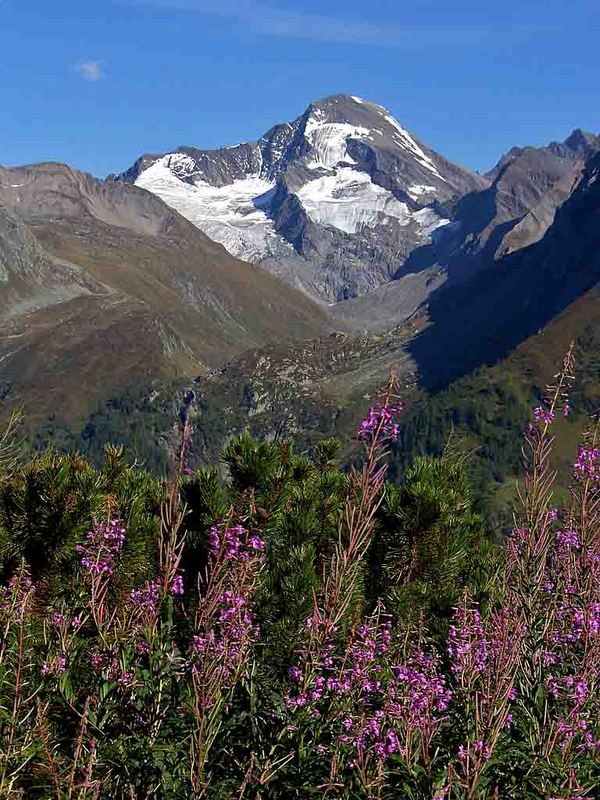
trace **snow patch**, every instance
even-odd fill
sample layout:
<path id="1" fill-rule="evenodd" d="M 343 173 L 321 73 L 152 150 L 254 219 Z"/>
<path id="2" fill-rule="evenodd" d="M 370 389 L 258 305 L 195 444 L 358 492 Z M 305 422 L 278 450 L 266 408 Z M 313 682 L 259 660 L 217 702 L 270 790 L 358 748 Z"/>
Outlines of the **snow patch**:
<path id="1" fill-rule="evenodd" d="M 196 180 L 194 184 L 185 183 L 172 170 L 182 165 L 181 159 L 172 160 L 174 153 L 161 158 L 139 176 L 135 183 L 159 196 L 162 200 L 203 231 L 212 239 L 220 243 L 232 254 L 250 261 L 257 261 L 284 248 L 290 247 L 276 232 L 273 224 L 263 209 L 268 206 L 267 194 L 274 188 L 274 184 L 255 175 L 250 175 L 225 186 L 215 187 L 201 180 Z"/>
<path id="2" fill-rule="evenodd" d="M 429 208 L 425 208 L 416 212 L 412 215 L 414 220 L 421 226 L 423 235 L 429 236 L 437 229 L 447 225 L 451 222 L 449 219 L 440 217 L 436 212 Z"/>
<path id="3" fill-rule="evenodd" d="M 423 230 L 423 236 L 449 221 L 443 220 L 431 209 L 424 209 L 415 213 L 411 212 L 406 204 L 398 200 L 386 189 L 373 183 L 368 174 L 346 167 L 340 167 L 332 174 L 323 176 L 307 183 L 296 192 L 297 196 L 311 220 L 318 224 L 328 225 L 350 234 L 355 233 L 364 227 L 372 228 L 395 221 L 404 227 L 414 220 Z"/>
<path id="4" fill-rule="evenodd" d="M 306 164 L 310 168 L 332 168 L 342 161 L 352 164 L 356 162 L 347 154 L 347 138 L 366 138 L 370 136 L 370 129 L 346 123 L 330 123 L 324 122 L 325 116 L 320 109 L 315 109 L 308 118 L 305 126 L 304 135 L 311 146 L 310 161 Z"/>
<path id="5" fill-rule="evenodd" d="M 423 195 L 436 191 L 435 187 L 428 185 L 420 184 L 416 184 L 406 188 L 406 192 L 412 199 L 416 200 Z"/>
<path id="6" fill-rule="evenodd" d="M 355 101 L 357 103 L 362 105 L 363 103 L 364 105 L 364 101 L 362 98 L 355 96 L 351 95 L 351 99 Z"/>
<path id="7" fill-rule="evenodd" d="M 389 113 L 385 113 L 384 118 L 397 132 L 395 139 L 399 144 L 409 150 L 423 166 L 434 174 L 440 179 L 446 181 L 439 172 L 433 161 L 429 158 L 412 137 Z"/>

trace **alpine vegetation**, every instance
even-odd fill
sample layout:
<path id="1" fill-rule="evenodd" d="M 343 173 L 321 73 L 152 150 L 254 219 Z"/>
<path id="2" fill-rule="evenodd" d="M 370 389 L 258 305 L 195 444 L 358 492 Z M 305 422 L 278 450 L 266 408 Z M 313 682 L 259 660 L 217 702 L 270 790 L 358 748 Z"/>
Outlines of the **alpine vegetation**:
<path id="1" fill-rule="evenodd" d="M 189 423 L 186 417 L 171 479 L 163 483 L 126 461 L 123 450 L 111 446 L 99 471 L 79 456 L 42 452 L 23 464 L 11 429 L 0 442 L 0 798 L 354 798 L 572 800 L 597 797 L 600 774 L 600 434 L 597 423 L 589 429 L 574 456 L 570 494 L 556 490 L 552 460 L 556 423 L 568 412 L 573 367 L 571 352 L 524 433 L 524 475 L 514 509 L 514 530 L 500 543 L 492 542 L 471 498 L 466 461 L 449 447 L 440 458 L 418 457 L 397 485 L 388 479 L 388 459 L 403 409 L 394 372 L 357 430 L 364 456 L 349 472 L 337 468 L 335 440 L 320 440 L 310 455 L 296 453 L 291 441 L 260 442 L 245 434 L 231 440 L 223 453 L 223 468 L 188 469 Z"/>

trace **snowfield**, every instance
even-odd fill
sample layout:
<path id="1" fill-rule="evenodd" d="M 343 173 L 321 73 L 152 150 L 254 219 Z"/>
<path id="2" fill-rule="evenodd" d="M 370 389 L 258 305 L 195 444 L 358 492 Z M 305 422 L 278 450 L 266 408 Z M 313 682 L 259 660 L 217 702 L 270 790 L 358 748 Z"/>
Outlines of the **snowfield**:
<path id="1" fill-rule="evenodd" d="M 135 184 L 158 195 L 170 206 L 237 257 L 254 262 L 273 254 L 282 247 L 291 248 L 276 232 L 272 222 L 263 210 L 253 202 L 274 188 L 275 184 L 253 175 L 225 186 L 215 187 L 203 181 L 198 181 L 193 184 L 185 182 L 173 174 L 172 158 L 181 154 L 169 154 L 156 162 L 138 177 Z"/>

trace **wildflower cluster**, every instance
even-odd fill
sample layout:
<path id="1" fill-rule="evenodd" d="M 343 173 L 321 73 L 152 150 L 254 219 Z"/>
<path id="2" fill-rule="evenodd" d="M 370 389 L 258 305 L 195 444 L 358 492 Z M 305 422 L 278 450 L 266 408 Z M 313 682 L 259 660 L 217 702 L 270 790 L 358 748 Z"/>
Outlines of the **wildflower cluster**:
<path id="1" fill-rule="evenodd" d="M 590 447 L 580 444 L 578 448 L 577 457 L 574 466 L 574 474 L 579 479 L 588 479 L 596 483 L 600 482 L 600 448 Z"/>
<path id="2" fill-rule="evenodd" d="M 90 654 L 88 663 L 92 670 L 97 673 L 110 683 L 115 684 L 118 689 L 130 688 L 133 686 L 135 678 L 135 668 L 139 666 L 135 659 L 126 668 L 123 663 L 123 658 L 117 647 L 113 646 L 95 650 Z M 144 654 L 137 651 L 138 656 Z"/>
<path id="3" fill-rule="evenodd" d="M 83 569 L 91 573 L 112 575 L 116 556 L 122 549 L 125 537 L 125 529 L 121 521 L 117 519 L 112 519 L 105 523 L 95 523 L 86 535 L 85 543 L 76 546 L 75 550 L 80 556 L 80 564 Z"/>
<path id="4" fill-rule="evenodd" d="M 65 672 L 67 664 L 67 655 L 72 646 L 78 632 L 85 622 L 82 613 L 64 613 L 56 611 L 50 615 L 46 628 L 47 637 L 51 648 L 41 666 L 41 674 L 45 676 L 60 675 Z"/>
<path id="5" fill-rule="evenodd" d="M 245 528 L 240 524 L 220 530 L 219 525 L 211 528 L 209 536 L 209 552 L 213 560 L 223 558 L 228 561 L 246 561 L 265 551 L 265 543 L 258 535 L 249 535 Z"/>
<path id="6" fill-rule="evenodd" d="M 393 442 L 397 441 L 399 433 L 399 426 L 398 421 L 403 408 L 401 403 L 397 402 L 396 404 L 378 404 L 370 407 L 367 415 L 360 423 L 357 433 L 357 437 L 362 440 L 369 442 L 378 437 L 382 439 L 388 439 Z"/>
<path id="7" fill-rule="evenodd" d="M 256 534 L 252 534 L 240 524 L 232 526 L 213 526 L 210 531 L 208 544 L 210 564 L 206 588 L 198 607 L 190 655 L 190 663 L 195 677 L 209 670 L 213 674 L 214 687 L 203 702 L 208 706 L 215 702 L 220 692 L 232 684 L 245 664 L 250 649 L 260 632 L 254 616 L 254 593 L 258 574 L 264 562 L 265 542 Z"/>
<path id="8" fill-rule="evenodd" d="M 548 425 L 552 424 L 555 418 L 554 411 L 548 409 L 543 406 L 539 406 L 534 409 L 534 419 L 536 422 Z"/>
<path id="9" fill-rule="evenodd" d="M 526 438 L 527 470 L 514 532 L 495 553 L 491 570 L 469 561 L 452 594 L 453 615 L 430 609 L 419 617 L 406 613 L 397 595 L 373 582 L 388 505 L 380 512 L 385 486 L 385 441 L 398 436 L 395 376 L 361 427 L 367 453 L 363 466 L 326 483 L 326 505 L 336 509 L 324 548 L 319 530 L 322 501 L 302 513 L 307 494 L 322 496 L 322 482 L 285 484 L 289 450 L 277 461 L 268 485 L 219 487 L 230 506 L 214 503 L 221 517 L 202 528 L 204 548 L 186 540 L 188 520 L 205 520 L 209 504 L 181 490 L 184 458 L 161 506 L 160 532 L 134 591 L 113 579 L 117 568 L 127 576 L 131 547 L 123 548 L 125 532 L 117 519 L 94 524 L 76 553 L 80 568 L 56 589 L 42 558 L 33 563 L 38 591 L 10 549 L 0 568 L 0 697 L 0 796 L 121 797 L 244 797 L 409 797 L 413 800 L 470 800 L 501 797 L 588 800 L 595 796 L 600 746 L 600 516 L 595 480 L 598 466 L 597 438 L 589 437 L 578 451 L 571 503 L 556 509 L 549 462 L 552 438 L 547 428 L 567 394 L 562 376 L 553 395 L 534 413 L 536 434 Z M 256 525 L 258 506 L 268 508 L 269 548 Z M 304 608 L 309 597 L 314 609 L 304 624 L 286 610 Z M 125 498 L 110 490 L 105 507 L 127 507 Z M 404 573 L 397 573 L 398 589 L 415 588 Z M 414 512 L 399 495 L 398 516 Z"/>
<path id="10" fill-rule="evenodd" d="M 129 598 L 129 605 L 138 612 L 139 616 L 149 620 L 155 617 L 160 606 L 163 582 L 158 579 L 154 579 L 148 581 L 140 587 L 131 591 Z M 177 574 L 168 585 L 168 593 L 174 597 L 183 595 L 184 589 L 183 578 L 181 574 Z"/>
<path id="11" fill-rule="evenodd" d="M 155 616 L 160 603 L 160 595 L 161 583 L 157 580 L 149 580 L 142 586 L 131 591 L 129 600 L 132 607 L 139 611 L 140 615 L 150 619 Z"/>
<path id="12" fill-rule="evenodd" d="M 235 675 L 244 662 L 247 650 L 251 643 L 258 638 L 259 629 L 255 622 L 251 598 L 228 589 L 216 598 L 215 623 L 210 629 L 194 635 L 192 644 L 193 656 L 211 660 L 217 659 L 224 676 L 228 678 Z"/>
<path id="13" fill-rule="evenodd" d="M 295 715 L 302 714 L 305 720 L 328 719 L 330 724 L 323 729 L 322 741 L 317 745 L 319 753 L 341 751 L 349 768 L 363 772 L 376 769 L 395 753 L 409 764 L 420 750 L 427 750 L 435 734 L 446 717 L 452 695 L 439 671 L 440 662 L 436 656 L 419 649 L 412 652 L 407 659 L 402 659 L 399 632 L 393 628 L 391 619 L 379 614 L 355 628 L 345 649 L 336 651 L 333 643 L 336 632 L 330 629 L 318 657 L 313 653 L 306 654 L 302 662 L 289 670 L 290 687 L 286 699 L 286 707 Z M 297 718 L 293 730 L 302 723 Z M 312 617 L 310 623 L 314 629 L 315 623 Z"/>
<path id="14" fill-rule="evenodd" d="M 476 608 L 462 605 L 455 610 L 453 622 L 450 628 L 448 640 L 448 650 L 451 662 L 451 669 L 460 679 L 464 676 L 468 677 L 484 671 L 488 664 L 488 645 L 481 621 L 480 611 Z"/>
<path id="15" fill-rule="evenodd" d="M 7 586 L 0 586 L 0 613 L 4 612 L 8 618 L 21 618 L 25 612 L 29 603 L 32 599 L 35 591 L 35 587 L 31 579 L 27 573 L 21 570 L 12 577 Z"/>

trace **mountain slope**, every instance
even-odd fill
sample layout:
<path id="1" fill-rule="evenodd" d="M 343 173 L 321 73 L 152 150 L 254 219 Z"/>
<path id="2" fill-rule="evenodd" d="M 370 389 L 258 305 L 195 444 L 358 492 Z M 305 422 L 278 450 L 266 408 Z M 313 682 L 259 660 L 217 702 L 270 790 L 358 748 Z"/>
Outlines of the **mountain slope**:
<path id="1" fill-rule="evenodd" d="M 460 225 L 461 246 L 448 257 L 449 272 L 459 278 L 470 276 L 483 264 L 500 258 L 540 240 L 553 222 L 557 210 L 574 190 L 587 160 L 600 149 L 600 137 L 577 129 L 563 142 L 554 142 L 546 147 L 515 147 L 505 154 L 487 176 L 491 181 L 490 186 L 481 191 L 468 193 L 456 205 L 456 220 Z"/>
<path id="2" fill-rule="evenodd" d="M 0 338 L 5 403 L 27 402 L 39 413 L 50 408 L 70 420 L 75 410 L 88 412 L 111 391 L 147 380 L 151 375 L 198 374 L 250 346 L 283 339 L 306 338 L 327 329 L 327 317 L 317 304 L 260 268 L 239 262 L 152 194 L 124 183 L 104 183 L 62 165 L 45 164 L 0 170 Z"/>
<path id="3" fill-rule="evenodd" d="M 428 299 L 428 315 L 432 323 L 410 344 L 410 351 L 417 362 L 424 385 L 433 388 L 442 386 L 484 364 L 492 364 L 548 323 L 572 302 L 595 286 L 600 280 L 600 150 L 591 154 L 573 191 L 557 210 L 553 221 L 539 241 L 504 256 L 481 269 L 472 280 L 453 285 L 447 284 L 435 290 Z"/>
<path id="4" fill-rule="evenodd" d="M 212 151 L 183 146 L 168 154 L 143 156 L 120 177 L 154 192 L 235 255 L 263 264 L 315 296 L 329 302 L 359 295 L 388 281 L 415 247 L 425 244 L 450 222 L 452 204 L 463 194 L 487 186 L 488 180 L 452 163 L 422 144 L 398 123 L 384 107 L 352 96 L 336 95 L 310 104 L 303 114 L 291 123 L 275 126 L 257 141 Z"/>

